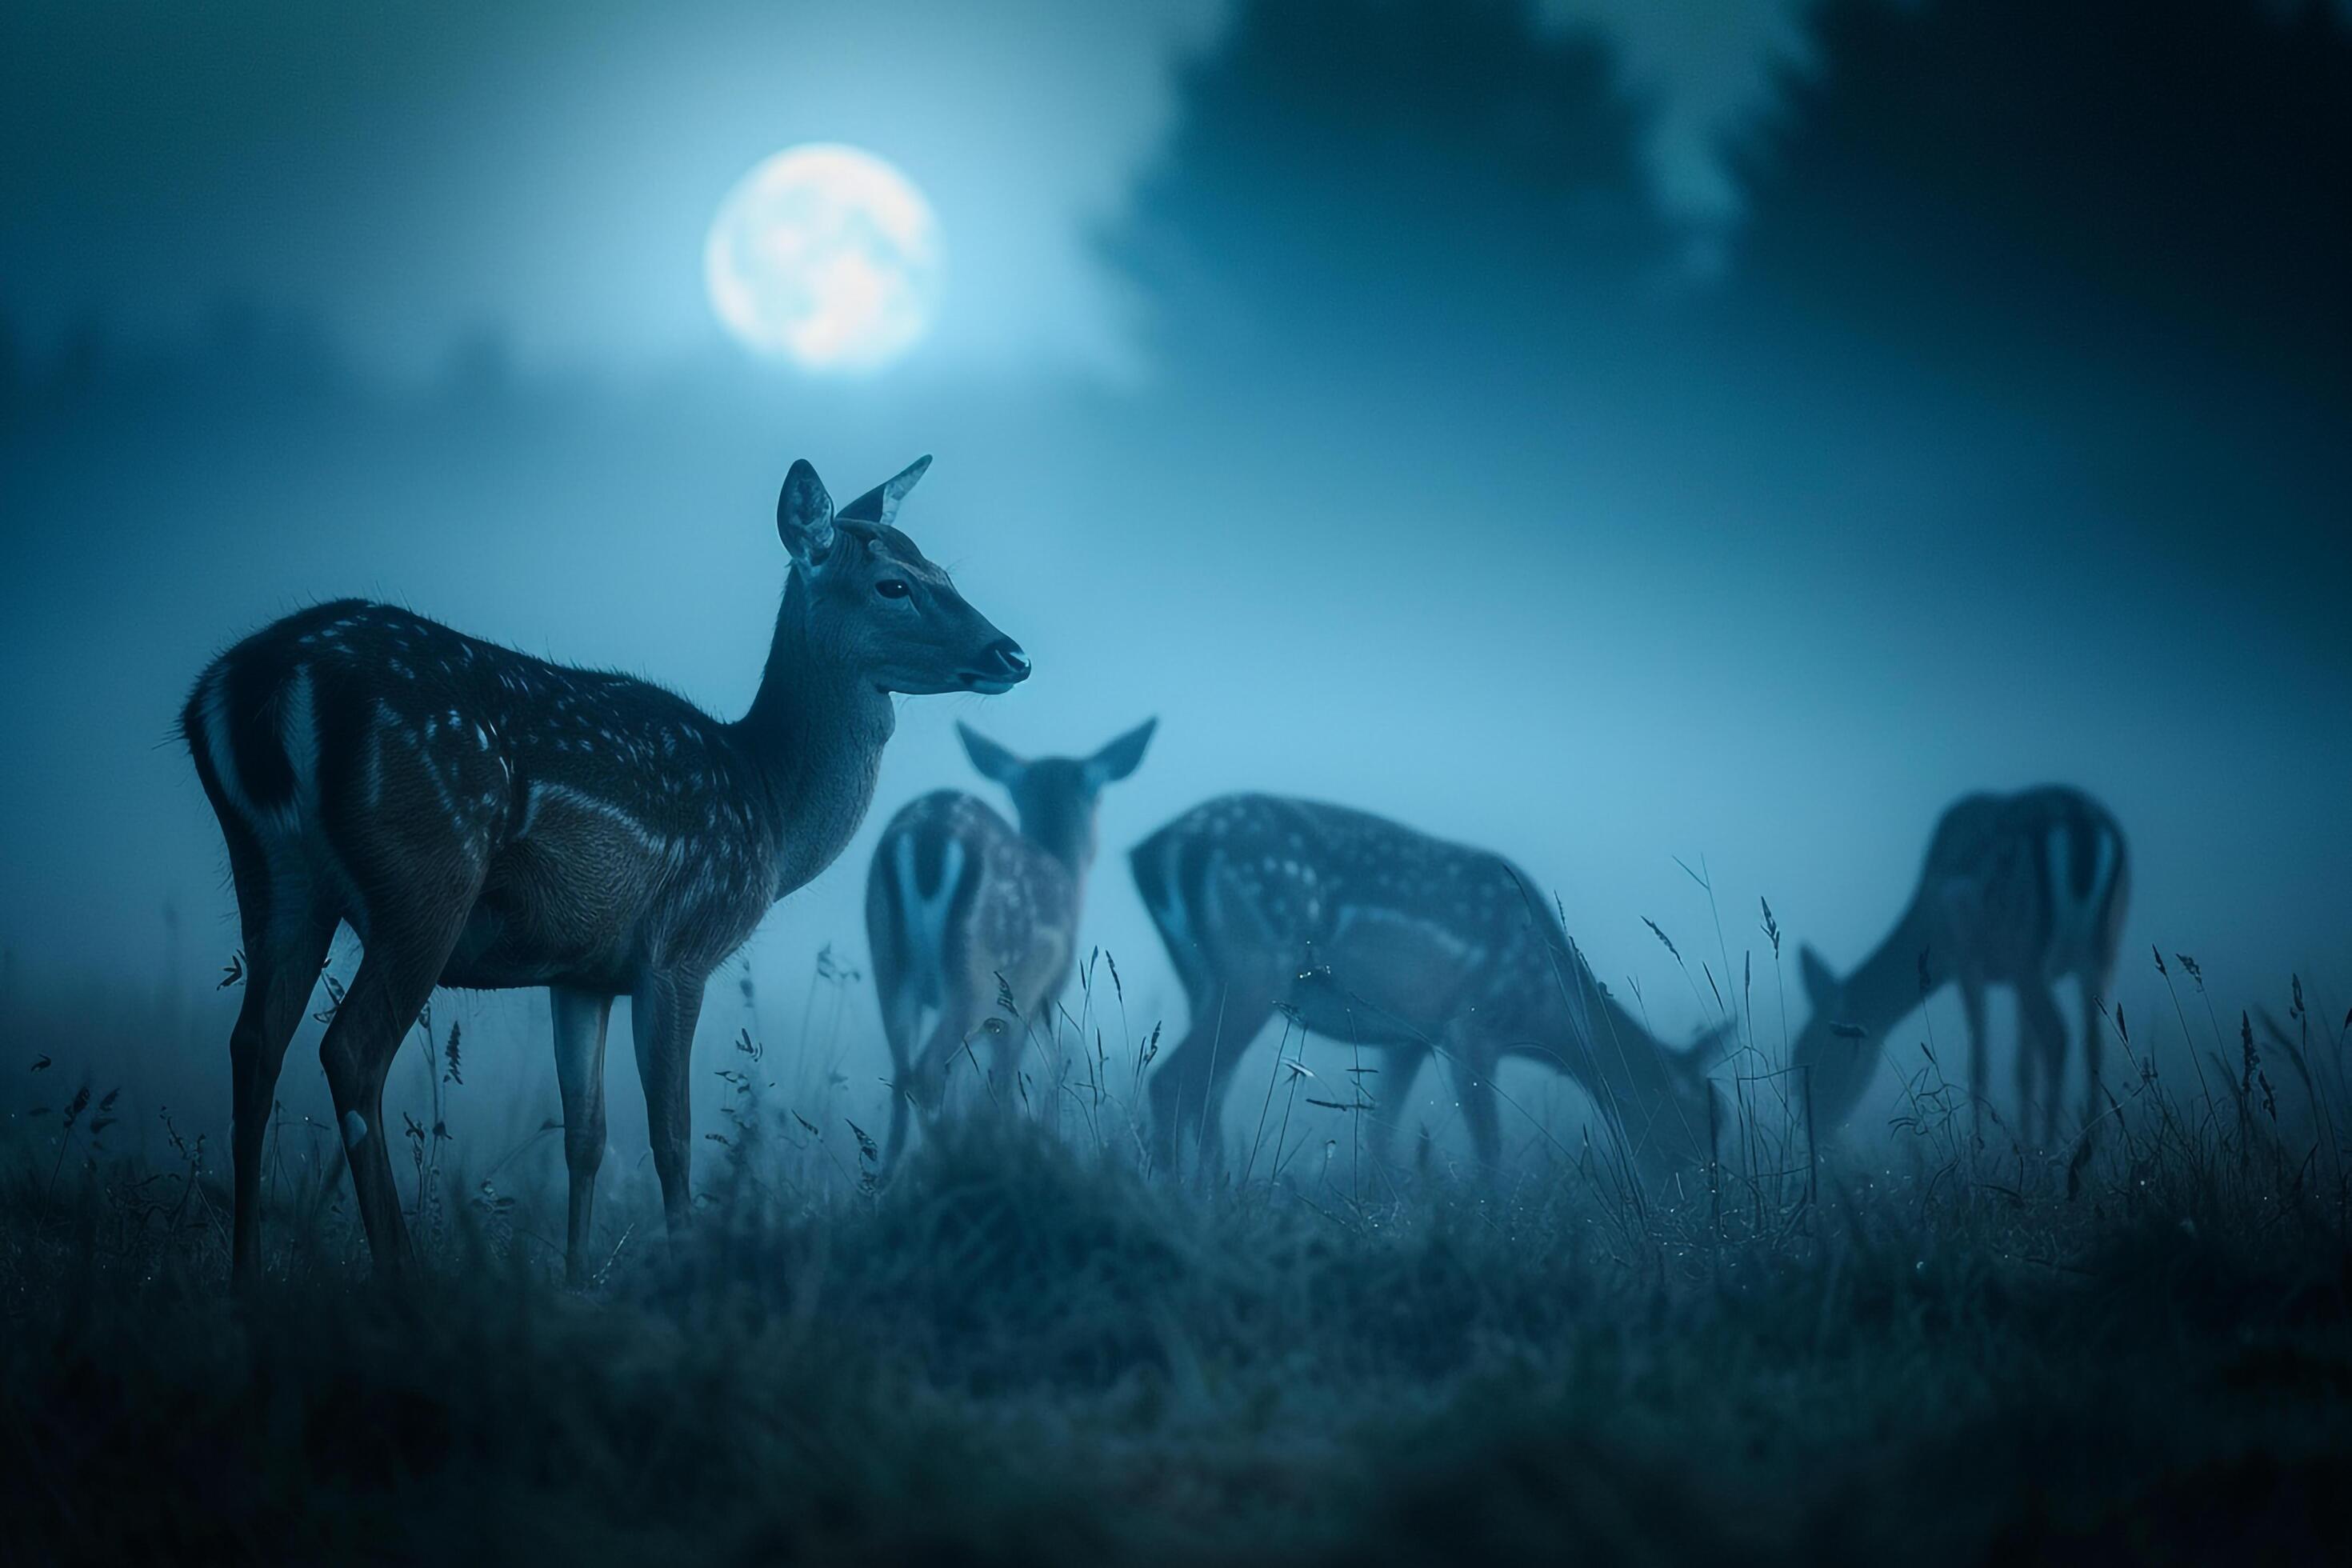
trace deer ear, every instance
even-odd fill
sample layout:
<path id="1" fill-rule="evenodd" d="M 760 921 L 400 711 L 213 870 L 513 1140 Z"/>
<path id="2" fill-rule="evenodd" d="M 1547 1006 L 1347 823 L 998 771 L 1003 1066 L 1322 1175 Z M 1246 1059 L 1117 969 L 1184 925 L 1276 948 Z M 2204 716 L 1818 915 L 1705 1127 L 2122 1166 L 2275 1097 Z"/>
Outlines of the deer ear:
<path id="1" fill-rule="evenodd" d="M 1833 975 L 1826 963 L 1811 945 L 1801 946 L 1799 957 L 1801 982 L 1811 1003 L 1817 1009 L 1827 1007 L 1834 997 L 1838 988 Z"/>
<path id="2" fill-rule="evenodd" d="M 1084 763 L 1083 772 L 1089 789 L 1098 790 L 1107 784 L 1129 777 L 1139 764 L 1158 722 L 1154 717 L 1108 743 Z"/>
<path id="3" fill-rule="evenodd" d="M 795 561 L 806 567 L 821 563 L 831 550 L 835 535 L 835 510 L 831 497 L 811 464 L 804 459 L 796 459 L 788 472 L 778 501 L 777 522 L 780 538 Z"/>
<path id="4" fill-rule="evenodd" d="M 979 773 L 992 781 L 1010 788 L 1024 769 L 1025 764 L 1014 754 L 959 721 L 957 729 L 972 764 Z"/>
<path id="5" fill-rule="evenodd" d="M 923 476 L 933 459 L 929 454 L 919 458 L 890 479 L 860 496 L 841 510 L 839 516 L 846 520 L 869 521 L 887 525 L 893 522 L 899 503 Z"/>

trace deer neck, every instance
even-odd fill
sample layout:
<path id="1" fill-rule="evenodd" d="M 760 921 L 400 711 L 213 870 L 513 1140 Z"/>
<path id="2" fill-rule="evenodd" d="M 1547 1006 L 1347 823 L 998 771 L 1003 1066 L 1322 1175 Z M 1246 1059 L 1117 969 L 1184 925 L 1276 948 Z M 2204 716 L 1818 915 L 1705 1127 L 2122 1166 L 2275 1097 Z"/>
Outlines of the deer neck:
<path id="1" fill-rule="evenodd" d="M 1826 1019 L 1818 1016 L 1808 1024 L 1795 1051 L 1793 1065 L 1802 1069 L 1811 1114 L 1824 1129 L 1841 1126 L 1858 1106 L 1884 1054 L 1885 1032 L 1923 1000 L 1918 969 L 1925 941 L 1924 923 L 1916 907 L 1847 978 Z"/>
<path id="2" fill-rule="evenodd" d="M 1030 812 L 1020 813 L 1023 836 L 1068 872 L 1076 885 L 1082 889 L 1095 853 L 1096 844 L 1093 824 L 1089 816 L 1077 813 L 1057 814 L 1053 820 L 1036 821 Z"/>
<path id="3" fill-rule="evenodd" d="M 1546 967 L 1537 983 L 1546 1014 L 1542 1033 L 1567 1047 L 1558 1064 L 1604 1103 L 1648 1103 L 1667 1088 L 1659 1044 L 1602 986 L 1550 909 L 1530 900 L 1528 911 L 1538 926 L 1546 952 L 1537 960 Z"/>
<path id="4" fill-rule="evenodd" d="M 1922 1002 L 1925 993 L 1920 975 L 1927 934 L 1916 910 L 1906 915 L 1870 955 L 1850 974 L 1842 989 L 1840 1022 L 1857 1026 L 1874 1038 L 1881 1036 Z M 1936 955 L 1926 954 L 1931 965 Z"/>
<path id="5" fill-rule="evenodd" d="M 1664 1093 L 1668 1086 L 1663 1055 L 1665 1048 L 1598 983 L 1576 948 L 1563 941 L 1557 944 L 1559 976 L 1549 992 L 1564 1015 L 1556 1028 L 1557 1037 L 1584 1041 L 1588 1074 L 1576 1074 L 1590 1088 L 1601 1088 L 1603 1101 L 1647 1105 Z"/>
<path id="6" fill-rule="evenodd" d="M 811 633 L 808 589 L 796 569 L 788 581 L 762 679 L 751 708 L 731 729 L 755 769 L 776 838 L 776 898 L 800 888 L 836 858 L 861 824 L 874 796 L 882 751 L 896 728 L 893 700 Z"/>

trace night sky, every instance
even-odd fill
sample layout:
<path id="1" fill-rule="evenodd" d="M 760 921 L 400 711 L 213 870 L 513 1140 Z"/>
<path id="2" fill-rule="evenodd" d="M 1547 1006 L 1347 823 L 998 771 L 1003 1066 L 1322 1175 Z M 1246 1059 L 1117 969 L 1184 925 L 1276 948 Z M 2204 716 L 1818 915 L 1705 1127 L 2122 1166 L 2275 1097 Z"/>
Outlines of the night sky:
<path id="1" fill-rule="evenodd" d="M 1118 954 L 1135 1014 L 1181 1013 L 1120 851 L 1205 795 L 1255 787 L 1337 799 L 1508 853 L 1554 889 L 1597 971 L 1678 1039 L 1707 1011 L 1643 922 L 1767 973 L 1758 900 L 1840 965 L 1861 956 L 1906 901 L 1936 814 L 1965 791 L 2063 780 L 2107 800 L 2132 837 L 2137 875 L 2120 998 L 2155 987 L 2147 948 L 2197 954 L 2220 997 L 2283 998 L 2292 972 L 2340 1016 L 2352 970 L 2352 36 L 2339 10 L 2253 0 L 1498 4 L 528 5 L 420 16 L 394 6 L 32 3 L 0 20 L 0 937 L 18 1017 L 161 990 L 175 1025 L 94 1041 L 225 1128 L 226 1003 L 211 984 L 236 942 L 217 833 L 170 724 L 210 653 L 313 598 L 372 594 L 539 654 L 645 673 L 731 717 L 754 688 L 785 565 L 771 518 L 785 466 L 806 455 L 845 499 L 928 451 L 939 461 L 899 521 L 1035 659 L 1036 679 L 1007 698 L 908 700 L 866 834 L 747 950 L 761 1033 L 789 1056 L 819 948 L 863 967 L 862 882 L 874 831 L 914 794 L 977 780 L 952 738 L 960 719 L 1024 752 L 1082 752 L 1156 714 L 1151 755 L 1107 801 L 1087 936 Z M 755 360 L 725 337 L 702 296 L 703 235 L 727 187 L 767 153 L 806 140 L 855 142 L 897 163 L 936 206 L 949 260 L 938 330 L 898 368 L 846 381 Z M 555 1097 L 535 999 L 463 998 L 483 1077 L 511 1072 L 521 1094 L 472 1113 L 535 1122 Z M 849 997 L 845 1097 L 878 1097 L 879 1037 L 866 990 Z M 744 1009 L 714 993 L 706 1035 L 732 1036 Z"/>

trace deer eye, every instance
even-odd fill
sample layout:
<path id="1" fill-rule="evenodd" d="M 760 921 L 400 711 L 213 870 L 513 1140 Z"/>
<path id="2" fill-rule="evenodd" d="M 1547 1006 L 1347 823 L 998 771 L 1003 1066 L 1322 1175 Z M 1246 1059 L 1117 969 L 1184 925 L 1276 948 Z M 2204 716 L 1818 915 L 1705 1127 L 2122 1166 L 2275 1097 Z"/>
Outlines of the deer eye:
<path id="1" fill-rule="evenodd" d="M 901 600 L 909 596 L 910 588 L 908 584 L 900 579 L 881 579 L 875 584 L 876 592 L 885 599 Z"/>

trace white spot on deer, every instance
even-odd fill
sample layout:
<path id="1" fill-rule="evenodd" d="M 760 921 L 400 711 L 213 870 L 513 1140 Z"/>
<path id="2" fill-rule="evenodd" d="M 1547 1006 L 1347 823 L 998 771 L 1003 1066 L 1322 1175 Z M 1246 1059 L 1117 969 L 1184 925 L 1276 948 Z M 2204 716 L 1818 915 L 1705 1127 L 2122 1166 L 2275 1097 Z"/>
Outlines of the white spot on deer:
<path id="1" fill-rule="evenodd" d="M 252 805 L 237 772 L 229 742 L 230 729 L 226 709 L 227 666 L 217 663 L 205 678 L 197 704 L 199 733 L 214 772 L 226 798 L 241 817 L 250 825 L 259 826 L 259 816 Z"/>
<path id="2" fill-rule="evenodd" d="M 531 786 L 522 825 L 516 833 L 518 839 L 528 836 L 544 804 L 558 803 L 599 816 L 623 827 L 646 852 L 657 854 L 674 853 L 678 846 L 618 805 L 566 785 L 541 782 Z"/>
<path id="3" fill-rule="evenodd" d="M 345 1111 L 341 1124 L 342 1134 L 347 1149 L 354 1152 L 364 1142 L 369 1131 L 367 1121 L 356 1110 Z"/>
<path id="4" fill-rule="evenodd" d="M 448 783 L 444 777 L 439 764 L 429 755 L 424 761 L 424 771 L 428 781 L 432 785 L 444 815 L 455 828 L 462 826 L 460 809 Z"/>
<path id="5" fill-rule="evenodd" d="M 320 758 L 312 676 L 308 666 L 298 666 L 280 694 L 280 738 L 295 783 L 294 813 L 315 815 L 319 806 L 318 776 Z"/>
<path id="6" fill-rule="evenodd" d="M 1160 889 L 1162 893 L 1162 901 L 1152 904 L 1152 917 L 1169 935 L 1169 940 L 1187 947 L 1192 944 L 1192 925 L 1185 918 L 1183 893 L 1177 892 L 1176 870 L 1183 858 L 1183 839 L 1171 839 L 1160 873 Z"/>
<path id="7" fill-rule="evenodd" d="M 1450 960 L 1473 966 L 1482 963 L 1488 954 L 1486 948 L 1440 922 L 1385 906 L 1349 904 L 1337 910 L 1331 939 L 1335 945 L 1341 942 L 1349 931 L 1359 924 L 1378 923 L 1402 927 L 1411 934 L 1425 942 Z"/>
<path id="8" fill-rule="evenodd" d="M 2072 825 L 2062 824 L 2050 829 L 2043 849 L 2052 921 L 2050 943 L 2043 961 L 2043 973 L 2052 979 L 2093 965 L 2100 950 L 2099 915 L 2115 872 L 2118 847 L 2114 835 L 2096 827 L 2092 876 L 2079 899 L 2073 887 L 2074 834 Z"/>
<path id="9" fill-rule="evenodd" d="M 919 959 L 914 966 L 928 976 L 940 974 L 950 915 L 966 862 L 966 849 L 961 840 L 950 837 L 943 847 L 940 883 L 929 897 L 924 897 L 917 884 L 915 836 L 901 835 L 895 846 L 895 867 L 907 951 Z"/>

